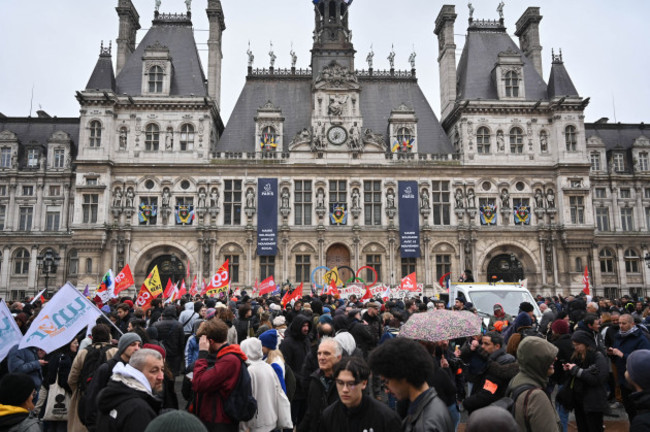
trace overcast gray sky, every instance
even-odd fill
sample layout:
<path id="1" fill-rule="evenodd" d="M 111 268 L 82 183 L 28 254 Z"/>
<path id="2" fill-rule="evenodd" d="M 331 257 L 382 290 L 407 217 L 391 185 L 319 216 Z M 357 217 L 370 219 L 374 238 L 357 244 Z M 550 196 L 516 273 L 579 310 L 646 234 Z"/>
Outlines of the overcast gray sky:
<path id="1" fill-rule="evenodd" d="M 622 122 L 650 122 L 650 88 L 648 84 L 650 27 L 646 24 L 650 13 L 650 0 L 609 1 L 601 0 L 507 0 L 504 11 L 508 33 L 513 35 L 516 21 L 528 6 L 540 6 L 543 17 L 540 34 L 543 48 L 544 78 L 548 79 L 551 60 L 551 48 L 562 49 L 565 65 L 582 97 L 592 97 L 586 112 L 586 122 L 605 117 Z M 96 62 L 101 41 L 116 40 L 119 21 L 115 11 L 117 0 L 1 0 L 0 7 L 3 22 L 0 28 L 0 112 L 8 116 L 28 116 L 33 88 L 33 116 L 39 108 L 59 117 L 78 115 L 78 105 L 74 97 L 75 91 L 84 89 Z M 407 57 L 414 47 L 417 54 L 416 66 L 420 84 L 436 113 L 440 113 L 437 44 L 433 31 L 437 14 L 444 3 L 455 4 L 458 16 L 455 28 L 458 60 L 463 46 L 468 16 L 467 2 L 427 0 L 355 0 L 350 11 L 350 24 L 357 53 L 356 68 L 366 69 L 365 57 L 372 43 L 375 52 L 374 69 L 388 69 L 387 57 L 393 43 L 396 51 L 396 69 L 408 69 Z M 224 33 L 222 89 L 222 115 L 227 121 L 244 83 L 247 64 L 246 50 L 249 39 L 254 53 L 256 67 L 269 67 L 269 42 L 273 41 L 277 67 L 290 67 L 289 53 L 292 42 L 298 57 L 297 67 L 308 67 L 314 25 L 312 0 L 222 0 L 227 29 Z M 195 34 L 205 68 L 207 64 L 207 18 L 205 14 L 207 0 L 193 0 L 192 5 Z M 133 0 L 140 16 L 139 42 L 151 24 L 155 0 Z M 474 0 L 475 18 L 496 19 L 498 0 Z M 161 12 L 185 12 L 185 0 L 162 0 Z"/>

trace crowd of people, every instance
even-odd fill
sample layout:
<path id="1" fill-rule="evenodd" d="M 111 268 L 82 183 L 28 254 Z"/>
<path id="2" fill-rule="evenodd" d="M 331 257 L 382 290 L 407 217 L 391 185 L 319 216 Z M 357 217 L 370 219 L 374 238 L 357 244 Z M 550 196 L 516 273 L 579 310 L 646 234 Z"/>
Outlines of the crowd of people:
<path id="1" fill-rule="evenodd" d="M 245 292 L 229 299 L 186 298 L 169 305 L 156 298 L 145 312 L 126 296 L 100 306 L 103 313 L 88 336 L 85 331 L 55 352 L 14 346 L 0 365 L 0 432 L 73 431 L 292 431 L 438 431 L 449 432 L 457 430 L 463 410 L 469 415 L 466 431 L 568 431 L 569 412 L 574 412 L 578 431 L 603 431 L 604 416 L 623 406 L 633 431 L 650 431 L 650 308 L 644 300 L 573 297 L 537 297 L 538 305 L 520 303 L 518 314 L 508 315 L 499 303 L 475 335 L 442 341 L 433 333 L 417 340 L 399 336 L 400 328 L 414 315 L 448 308 L 442 300 L 425 298 L 360 301 L 354 296 L 344 300 L 328 296 L 306 296 L 283 308 L 279 296 L 250 298 Z M 42 307 L 39 300 L 32 305 L 14 301 L 8 305 L 23 334 Z M 476 313 L 473 305 L 459 297 L 451 308 L 461 313 Z"/>

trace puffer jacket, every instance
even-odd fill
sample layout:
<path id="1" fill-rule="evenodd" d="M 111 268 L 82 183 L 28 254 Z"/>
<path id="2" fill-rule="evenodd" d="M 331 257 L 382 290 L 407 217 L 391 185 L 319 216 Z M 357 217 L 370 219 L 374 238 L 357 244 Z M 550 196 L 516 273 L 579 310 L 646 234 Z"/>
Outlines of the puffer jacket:
<path id="1" fill-rule="evenodd" d="M 620 350 L 624 354 L 622 358 L 617 356 L 614 357 L 614 364 L 616 365 L 618 377 L 619 385 L 623 386 L 623 385 L 627 386 L 627 382 L 625 378 L 626 366 L 628 356 L 633 352 L 639 349 L 650 349 L 650 342 L 643 332 L 639 327 L 635 327 L 634 331 L 624 337 L 619 333 L 616 334 L 613 347 Z"/>

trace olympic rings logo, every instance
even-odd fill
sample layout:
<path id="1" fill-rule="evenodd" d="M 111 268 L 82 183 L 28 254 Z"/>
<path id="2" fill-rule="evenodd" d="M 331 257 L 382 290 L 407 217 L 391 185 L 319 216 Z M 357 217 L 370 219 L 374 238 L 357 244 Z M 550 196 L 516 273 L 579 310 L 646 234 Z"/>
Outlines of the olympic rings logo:
<path id="1" fill-rule="evenodd" d="M 345 266 L 335 267 L 339 272 L 335 272 L 327 266 L 317 266 L 311 273 L 311 277 L 310 277 L 312 285 L 318 289 L 323 289 L 324 285 L 329 285 L 333 279 L 337 286 L 341 285 L 345 286 L 351 283 L 361 282 L 365 288 L 370 288 L 377 284 L 378 278 L 377 270 L 370 266 L 364 266 L 360 268 L 355 272 L 351 267 Z M 360 275 L 364 269 L 371 271 L 374 276 L 374 280 L 368 284 L 366 282 Z M 340 278 L 340 275 L 343 270 L 347 270 L 352 276 L 345 281 Z M 324 270 L 324 274 L 319 278 L 325 282 L 325 284 L 321 284 L 317 283 L 316 278 L 317 272 Z"/>

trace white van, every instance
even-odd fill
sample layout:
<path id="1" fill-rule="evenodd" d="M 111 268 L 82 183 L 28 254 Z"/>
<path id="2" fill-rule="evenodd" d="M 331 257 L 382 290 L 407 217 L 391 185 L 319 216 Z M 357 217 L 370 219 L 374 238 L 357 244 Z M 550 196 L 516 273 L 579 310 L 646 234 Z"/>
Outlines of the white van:
<path id="1" fill-rule="evenodd" d="M 461 295 L 476 308 L 480 315 L 485 318 L 493 315 L 493 306 L 498 303 L 502 305 L 506 313 L 510 314 L 513 318 L 517 316 L 520 303 L 525 302 L 531 303 L 534 307 L 538 322 L 541 320 L 541 312 L 534 298 L 528 289 L 517 283 L 453 283 L 451 286 L 451 292 L 453 296 L 453 300 Z"/>

